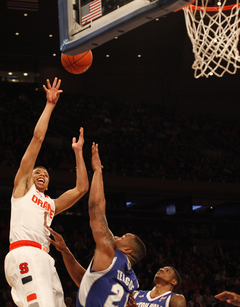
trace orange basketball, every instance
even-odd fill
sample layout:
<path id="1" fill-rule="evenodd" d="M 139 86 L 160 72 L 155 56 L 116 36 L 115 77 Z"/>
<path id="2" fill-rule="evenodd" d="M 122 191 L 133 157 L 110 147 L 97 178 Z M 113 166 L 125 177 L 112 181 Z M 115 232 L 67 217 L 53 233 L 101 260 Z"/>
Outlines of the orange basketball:
<path id="1" fill-rule="evenodd" d="M 93 56 L 91 50 L 89 50 L 80 54 L 76 55 L 73 56 L 62 53 L 61 56 L 61 61 L 64 68 L 69 72 L 73 74 L 81 74 L 87 71 L 91 65 L 92 64 Z"/>

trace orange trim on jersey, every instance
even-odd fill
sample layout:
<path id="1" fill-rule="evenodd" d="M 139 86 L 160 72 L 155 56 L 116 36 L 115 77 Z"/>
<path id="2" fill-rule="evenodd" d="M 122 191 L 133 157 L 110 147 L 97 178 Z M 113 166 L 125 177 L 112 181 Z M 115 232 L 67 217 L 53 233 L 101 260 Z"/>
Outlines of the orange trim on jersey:
<path id="1" fill-rule="evenodd" d="M 36 293 L 33 293 L 27 296 L 27 302 L 37 299 L 37 297 Z"/>
<path id="2" fill-rule="evenodd" d="M 29 246 L 35 247 L 45 251 L 46 252 L 47 252 L 47 248 L 44 246 L 34 241 L 26 240 L 18 240 L 20 241 L 16 241 L 10 244 L 9 250 L 11 251 L 12 250 L 20 247 Z"/>

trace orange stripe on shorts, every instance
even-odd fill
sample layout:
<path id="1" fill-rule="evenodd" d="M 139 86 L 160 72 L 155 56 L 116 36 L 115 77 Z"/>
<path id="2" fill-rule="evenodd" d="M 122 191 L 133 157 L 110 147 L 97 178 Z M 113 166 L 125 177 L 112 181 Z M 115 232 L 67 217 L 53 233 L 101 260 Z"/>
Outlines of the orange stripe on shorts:
<path id="1" fill-rule="evenodd" d="M 27 296 L 27 302 L 37 299 L 37 297 L 36 293 L 33 293 Z"/>

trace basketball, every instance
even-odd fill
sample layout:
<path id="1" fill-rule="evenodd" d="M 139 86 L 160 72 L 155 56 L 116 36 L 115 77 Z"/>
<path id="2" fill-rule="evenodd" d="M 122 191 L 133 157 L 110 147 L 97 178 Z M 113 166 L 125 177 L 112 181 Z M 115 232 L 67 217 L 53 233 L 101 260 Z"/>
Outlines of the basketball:
<path id="1" fill-rule="evenodd" d="M 73 56 L 62 53 L 61 56 L 61 61 L 64 68 L 69 72 L 73 74 L 81 74 L 87 71 L 91 65 L 92 63 L 93 58 L 92 51 L 90 50 L 87 51 L 80 54 L 76 55 Z"/>

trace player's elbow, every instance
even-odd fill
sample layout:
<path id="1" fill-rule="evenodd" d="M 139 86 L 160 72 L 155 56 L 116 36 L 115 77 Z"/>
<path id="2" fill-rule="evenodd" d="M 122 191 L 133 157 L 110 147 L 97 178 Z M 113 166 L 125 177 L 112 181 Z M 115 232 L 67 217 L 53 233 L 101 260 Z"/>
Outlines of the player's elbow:
<path id="1" fill-rule="evenodd" d="M 43 135 L 39 132 L 38 131 L 34 131 L 33 138 L 34 140 L 40 143 L 42 143 L 44 139 L 44 135 Z"/>
<path id="2" fill-rule="evenodd" d="M 86 183 L 80 186 L 81 187 L 76 187 L 77 192 L 79 195 L 79 197 L 81 197 L 87 193 L 89 189 L 89 184 L 87 181 Z"/>
<path id="3" fill-rule="evenodd" d="M 100 198 L 96 198 L 92 199 L 90 196 L 88 203 L 89 213 L 93 212 L 97 210 L 99 212 L 103 212 L 105 215 L 105 211 L 106 203 L 105 198 L 99 197 Z"/>

